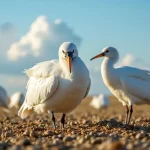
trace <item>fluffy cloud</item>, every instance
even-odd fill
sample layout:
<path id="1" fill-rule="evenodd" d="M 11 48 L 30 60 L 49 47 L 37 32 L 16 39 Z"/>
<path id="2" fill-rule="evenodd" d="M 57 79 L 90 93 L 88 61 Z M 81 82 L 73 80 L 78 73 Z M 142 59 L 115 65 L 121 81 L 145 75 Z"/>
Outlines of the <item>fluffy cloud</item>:
<path id="1" fill-rule="evenodd" d="M 29 57 L 33 57 L 35 59 L 40 60 L 56 58 L 58 55 L 58 49 L 61 43 L 65 41 L 71 41 L 75 43 L 75 44 L 79 46 L 81 42 L 81 38 L 79 36 L 75 35 L 72 29 L 65 23 L 58 19 L 53 22 L 49 22 L 46 16 L 40 16 L 33 22 L 28 33 L 22 37 L 21 38 L 20 40 L 12 44 L 10 48 L 7 53 L 9 59 L 13 61 L 15 61 Z"/>
<path id="2" fill-rule="evenodd" d="M 121 66 L 129 66 L 133 64 L 133 61 L 134 63 L 136 59 L 135 58 L 132 54 L 126 54 L 124 58 L 123 58 L 119 64 Z"/>
<path id="3" fill-rule="evenodd" d="M 125 55 L 121 60 L 118 65 L 121 66 L 130 66 L 139 68 L 143 69 L 147 69 L 150 70 L 150 64 L 149 64 L 142 59 L 140 58 L 135 57 L 130 53 L 129 53 Z"/>

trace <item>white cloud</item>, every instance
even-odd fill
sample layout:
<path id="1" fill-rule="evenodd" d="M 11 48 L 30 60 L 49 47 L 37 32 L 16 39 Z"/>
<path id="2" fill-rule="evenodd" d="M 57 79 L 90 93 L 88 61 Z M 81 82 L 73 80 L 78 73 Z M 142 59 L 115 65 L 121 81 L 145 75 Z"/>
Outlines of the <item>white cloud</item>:
<path id="1" fill-rule="evenodd" d="M 130 66 L 143 69 L 147 69 L 150 70 L 150 64 L 149 64 L 142 59 L 140 58 L 135 57 L 130 53 L 129 53 L 125 55 L 120 61 L 117 66 L 119 65 L 120 66 Z"/>
<path id="2" fill-rule="evenodd" d="M 129 66 L 133 64 L 136 59 L 135 58 L 132 54 L 128 53 L 129 54 L 126 54 L 124 58 L 123 58 L 119 64 L 121 66 Z"/>
<path id="3" fill-rule="evenodd" d="M 79 46 L 81 42 L 81 38 L 74 34 L 74 32 L 69 28 L 67 24 L 63 22 L 59 19 L 57 19 L 53 22 L 49 22 L 46 16 L 39 16 L 32 24 L 30 27 L 30 29 L 27 34 L 23 36 L 20 40 L 12 44 L 10 48 L 7 53 L 9 59 L 13 61 L 16 61 L 29 56 L 39 59 L 39 58 L 48 59 L 56 58 L 58 55 L 58 49 L 61 43 L 65 41 L 71 41 L 78 45 Z"/>

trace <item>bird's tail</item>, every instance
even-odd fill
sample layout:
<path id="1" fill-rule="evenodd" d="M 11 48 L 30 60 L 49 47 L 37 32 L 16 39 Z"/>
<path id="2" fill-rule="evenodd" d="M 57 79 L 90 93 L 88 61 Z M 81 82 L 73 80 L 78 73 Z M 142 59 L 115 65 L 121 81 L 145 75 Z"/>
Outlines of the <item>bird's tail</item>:
<path id="1" fill-rule="evenodd" d="M 18 112 L 18 117 L 19 115 L 22 119 L 26 119 L 24 118 L 28 117 L 28 115 L 32 113 L 33 109 L 33 107 L 26 104 L 26 102 L 24 102 Z"/>

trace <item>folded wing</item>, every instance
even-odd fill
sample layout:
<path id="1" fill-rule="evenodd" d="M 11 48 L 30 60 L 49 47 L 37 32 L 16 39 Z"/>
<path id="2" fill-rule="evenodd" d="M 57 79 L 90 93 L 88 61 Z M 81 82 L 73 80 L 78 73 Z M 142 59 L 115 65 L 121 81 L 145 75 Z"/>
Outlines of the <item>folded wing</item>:
<path id="1" fill-rule="evenodd" d="M 147 70 L 143 70 L 129 67 L 125 68 L 128 69 L 127 73 L 123 75 L 122 76 L 120 79 L 122 85 L 125 90 L 129 93 L 139 98 L 147 100 L 148 99 L 150 99 L 150 72 Z"/>
<path id="2" fill-rule="evenodd" d="M 48 62 L 43 62 L 36 65 L 28 70 L 25 71 L 29 78 L 29 80 L 27 84 L 27 91 L 24 103 L 23 104 L 18 113 L 18 115 L 22 117 L 22 118 L 26 118 L 29 114 L 31 109 L 36 105 L 43 103 L 54 95 L 58 88 L 59 84 L 59 75 L 61 74 L 61 70 L 59 69 L 58 68 L 56 73 L 56 68 L 60 66 L 59 65 L 58 61 L 46 61 Z"/>

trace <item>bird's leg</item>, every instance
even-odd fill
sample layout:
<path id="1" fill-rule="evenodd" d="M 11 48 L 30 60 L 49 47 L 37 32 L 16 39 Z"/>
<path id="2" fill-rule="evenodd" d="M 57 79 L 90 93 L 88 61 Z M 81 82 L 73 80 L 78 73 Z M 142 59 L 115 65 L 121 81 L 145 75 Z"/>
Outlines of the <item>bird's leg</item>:
<path id="1" fill-rule="evenodd" d="M 65 118 L 66 114 L 63 114 L 61 120 L 62 128 L 64 128 L 65 120 Z"/>
<path id="2" fill-rule="evenodd" d="M 126 118 L 125 123 L 127 124 L 128 119 L 129 109 L 128 105 L 126 105 Z"/>
<path id="3" fill-rule="evenodd" d="M 56 128 L 55 120 L 54 111 L 52 111 L 51 114 L 51 118 L 53 125 L 54 128 Z"/>
<path id="4" fill-rule="evenodd" d="M 133 111 L 132 104 L 130 107 L 130 112 L 128 120 L 128 123 L 129 125 L 130 121 Z"/>

